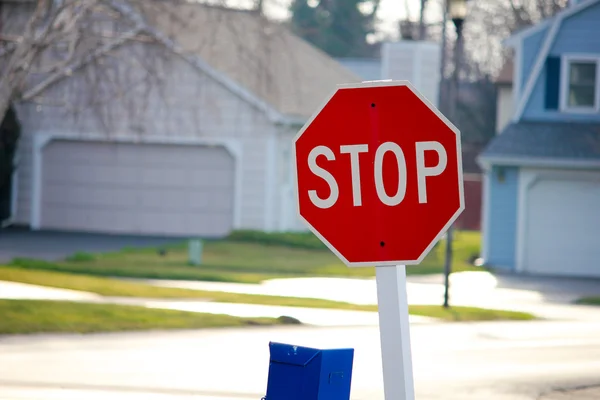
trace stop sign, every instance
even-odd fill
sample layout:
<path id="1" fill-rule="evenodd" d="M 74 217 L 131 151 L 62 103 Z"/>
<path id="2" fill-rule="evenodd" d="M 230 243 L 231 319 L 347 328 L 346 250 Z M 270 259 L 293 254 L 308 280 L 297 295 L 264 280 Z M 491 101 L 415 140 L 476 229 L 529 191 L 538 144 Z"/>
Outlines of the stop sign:
<path id="1" fill-rule="evenodd" d="M 464 204 L 460 132 L 442 114 L 406 81 L 379 81 L 338 87 L 325 104 L 299 132 L 294 140 L 297 180 L 297 191 L 300 215 L 316 235 L 349 266 L 412 264 L 419 263 L 464 209 Z"/>

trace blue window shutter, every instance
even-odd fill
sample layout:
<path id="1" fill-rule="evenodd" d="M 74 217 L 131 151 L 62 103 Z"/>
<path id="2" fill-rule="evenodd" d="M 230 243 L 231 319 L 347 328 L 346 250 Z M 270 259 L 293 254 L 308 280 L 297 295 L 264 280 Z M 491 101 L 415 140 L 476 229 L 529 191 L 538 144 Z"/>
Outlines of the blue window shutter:
<path id="1" fill-rule="evenodd" d="M 545 108 L 551 110 L 557 110 L 559 105 L 560 85 L 560 77 L 561 61 L 560 57 L 548 57 L 546 61 L 546 74 L 545 97 Z"/>

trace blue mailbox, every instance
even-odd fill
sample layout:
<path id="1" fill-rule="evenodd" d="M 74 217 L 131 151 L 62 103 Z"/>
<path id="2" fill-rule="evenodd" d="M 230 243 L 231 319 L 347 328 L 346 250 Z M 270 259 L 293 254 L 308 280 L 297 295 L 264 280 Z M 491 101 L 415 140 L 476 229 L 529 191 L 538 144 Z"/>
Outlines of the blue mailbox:
<path id="1" fill-rule="evenodd" d="M 270 351 L 270 360 L 267 389 L 266 400 L 350 400 L 350 391 L 354 349 L 316 349 L 272 342 L 269 343 Z"/>

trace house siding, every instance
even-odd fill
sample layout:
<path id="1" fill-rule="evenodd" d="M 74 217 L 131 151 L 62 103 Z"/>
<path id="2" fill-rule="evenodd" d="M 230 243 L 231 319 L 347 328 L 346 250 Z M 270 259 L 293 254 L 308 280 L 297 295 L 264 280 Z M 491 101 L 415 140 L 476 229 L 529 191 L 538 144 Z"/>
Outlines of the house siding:
<path id="1" fill-rule="evenodd" d="M 517 201 L 519 172 L 517 168 L 513 167 L 502 167 L 504 172 L 504 182 L 498 180 L 499 167 L 495 166 L 491 170 L 487 172 L 490 186 L 489 209 L 488 233 L 489 237 L 487 238 L 488 246 L 486 262 L 493 267 L 514 269 L 515 265 L 515 252 L 517 221 Z"/>
<path id="2" fill-rule="evenodd" d="M 522 44 L 523 48 L 521 66 L 521 81 L 515 84 L 520 84 L 521 92 L 522 94 L 529 78 L 536 61 L 541 48 L 548 32 L 548 27 L 546 27 L 524 39 Z"/>
<path id="3" fill-rule="evenodd" d="M 559 57 L 566 54 L 591 54 L 600 56 L 600 36 L 598 32 L 598 21 L 600 21 L 600 3 L 567 18 L 563 21 L 547 56 Z M 544 66 L 536 82 L 530 98 L 524 111 L 522 119 L 527 120 L 550 121 L 577 121 L 581 122 L 600 121 L 600 114 L 587 114 L 567 113 L 556 110 L 546 110 L 544 106 L 545 98 L 546 67 Z M 524 74 L 529 70 L 524 62 Z"/>
<path id="4" fill-rule="evenodd" d="M 278 229 L 281 231 L 307 231 L 308 227 L 299 218 L 296 192 L 295 169 L 293 151 L 293 141 L 298 131 L 298 127 L 286 127 L 281 129 L 278 139 L 277 187 L 278 187 L 277 193 L 278 205 L 277 213 L 278 219 Z"/>
<path id="5" fill-rule="evenodd" d="M 511 120 L 513 116 L 514 112 L 514 106 L 513 91 L 512 86 L 498 86 L 497 105 L 496 133 L 501 133 Z"/>
<path id="6" fill-rule="evenodd" d="M 32 177 L 32 137 L 38 133 L 55 132 L 75 137 L 103 134 L 109 139 L 123 135 L 204 138 L 228 139 L 237 142 L 241 147 L 242 176 L 240 222 L 240 228 L 265 229 L 266 173 L 267 163 L 266 150 L 269 136 L 275 134 L 276 127 L 262 112 L 180 58 L 170 55 L 163 56 L 159 71 L 163 82 L 148 89 L 132 88 L 120 98 L 111 100 L 94 110 L 86 109 L 75 114 L 62 107 L 44 106 L 28 103 L 18 105 L 18 114 L 22 123 L 23 135 L 19 150 L 20 155 L 17 224 L 30 224 Z M 88 92 L 93 93 L 89 78 L 91 74 L 84 68 L 70 77 L 51 87 L 43 93 L 44 99 L 53 99 L 55 104 L 62 101 L 72 105 L 78 104 L 78 96 L 86 96 Z M 133 63 L 126 66 L 121 65 L 128 80 L 134 79 L 140 68 Z M 121 48 L 115 56 L 115 60 L 126 60 L 127 48 Z"/>
<path id="7" fill-rule="evenodd" d="M 576 14 L 564 20 L 561 25 L 560 29 L 551 48 L 550 54 L 557 55 L 570 52 L 577 53 L 589 53 L 600 54 L 600 35 L 598 35 L 598 21 L 600 21 L 600 2 L 595 5 L 591 6 L 584 11 Z"/>

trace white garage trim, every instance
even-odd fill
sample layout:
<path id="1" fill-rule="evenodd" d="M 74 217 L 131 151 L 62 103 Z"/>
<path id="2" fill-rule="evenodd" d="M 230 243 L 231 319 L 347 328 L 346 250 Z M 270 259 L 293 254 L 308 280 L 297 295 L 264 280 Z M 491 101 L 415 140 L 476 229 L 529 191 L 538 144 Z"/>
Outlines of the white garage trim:
<path id="1" fill-rule="evenodd" d="M 241 225 L 242 178 L 242 162 L 243 152 L 241 143 L 236 139 L 222 139 L 174 136 L 162 137 L 131 135 L 120 135 L 111 137 L 101 134 L 87 134 L 83 136 L 76 136 L 55 132 L 37 133 L 33 138 L 32 186 L 32 199 L 30 219 L 31 230 L 39 230 L 41 225 L 42 183 L 42 160 L 44 147 L 52 140 L 97 141 L 108 143 L 170 144 L 175 145 L 223 146 L 231 155 L 234 159 L 235 165 L 233 228 L 237 230 Z"/>
<path id="2" fill-rule="evenodd" d="M 13 224 L 17 213 L 18 199 L 18 168 L 15 168 L 12 173 L 11 180 L 11 191 L 10 208 L 10 212 L 9 217 L 0 224 L 0 227 L 3 228 L 7 227 Z M 17 164 L 15 161 L 15 165 Z"/>
<path id="3" fill-rule="evenodd" d="M 482 204 L 481 215 L 481 224 L 483 241 L 482 242 L 481 256 L 486 263 L 489 258 L 488 254 L 490 246 L 490 241 L 489 222 L 491 210 L 490 204 L 491 194 L 490 180 L 489 175 L 490 171 L 484 171 L 483 176 Z"/>
<path id="4" fill-rule="evenodd" d="M 527 232 L 527 217 L 528 195 L 529 190 L 539 178 L 539 174 L 533 171 L 519 170 L 518 188 L 517 211 L 517 221 L 515 259 L 515 270 L 518 272 L 523 272 L 525 265 L 526 234 Z"/>
<path id="5" fill-rule="evenodd" d="M 271 233 L 275 228 L 275 209 L 274 209 L 277 178 L 276 169 L 277 171 L 277 135 L 271 131 L 267 138 L 266 150 L 265 186 L 264 222 L 264 230 Z"/>

